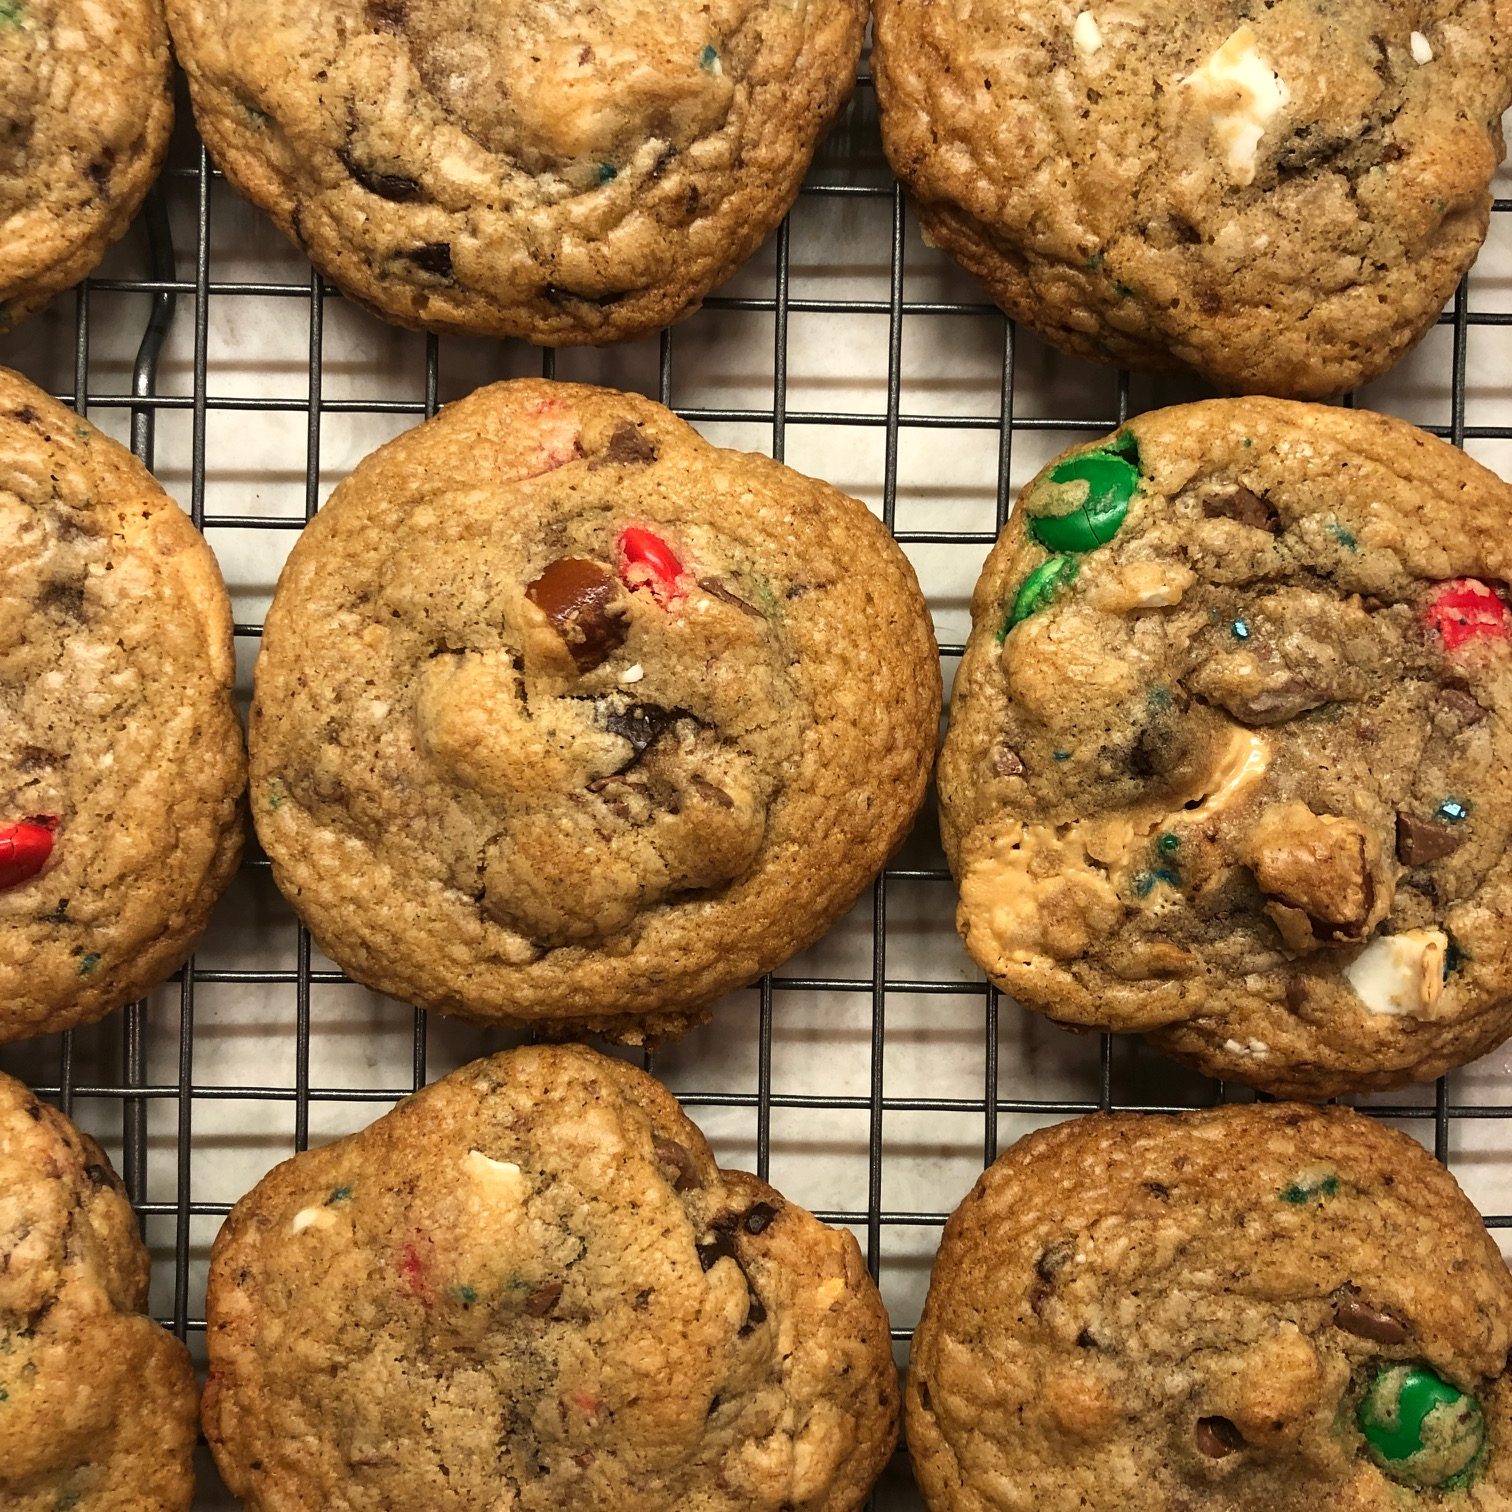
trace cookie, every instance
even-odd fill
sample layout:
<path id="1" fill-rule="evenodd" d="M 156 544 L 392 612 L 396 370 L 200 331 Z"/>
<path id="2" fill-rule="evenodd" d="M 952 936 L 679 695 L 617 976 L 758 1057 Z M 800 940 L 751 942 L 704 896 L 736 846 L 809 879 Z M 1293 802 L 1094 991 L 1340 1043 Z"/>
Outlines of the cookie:
<path id="1" fill-rule="evenodd" d="M 244 764 L 240 726 L 231 702 L 233 667 L 229 603 L 213 555 L 188 519 L 126 450 L 15 374 L 0 370 L 0 1043 L 89 1023 L 144 994 L 178 967 L 193 947 L 239 858 Z"/>
<path id="2" fill-rule="evenodd" d="M 821 935 L 853 902 L 905 833 L 923 796 L 935 743 L 940 683 L 930 620 L 910 565 L 879 522 L 858 502 L 763 457 L 717 450 L 662 407 L 640 397 L 574 385 L 519 380 L 481 390 L 362 462 L 303 533 L 280 579 L 261 645 L 251 726 L 254 820 L 278 882 L 327 953 L 359 981 L 407 1001 L 485 1021 L 531 1021 L 629 1039 L 680 1032 L 721 992 L 751 981 Z"/>
<path id="3" fill-rule="evenodd" d="M 959 671 L 939 779 L 944 844 L 962 891 L 957 923 L 974 958 L 1006 992 L 1069 1026 L 1150 1033 L 1156 1044 L 1207 1072 L 1277 1092 L 1314 1098 L 1429 1079 L 1495 1045 L 1512 1029 L 1512 739 L 1511 488 L 1456 450 L 1402 422 L 1362 412 L 1259 399 L 1214 401 L 1142 415 L 1108 439 L 1062 456 L 1027 486 L 975 589 L 971 638 Z"/>
<path id="4" fill-rule="evenodd" d="M 193 1485 L 191 1459 L 197 1435 L 196 1387 L 187 1349 L 147 1317 L 149 1258 L 118 1178 L 99 1145 L 18 1082 L 0 1073 L 0 1503 L 10 1512 L 189 1512 Z"/>
<path id="5" fill-rule="evenodd" d="M 1077 4 L 878 0 L 874 63 L 887 155 L 915 201 L 924 235 L 981 278 L 1002 309 L 1060 347 L 1091 360 L 1133 367 L 1192 366 L 1224 390 L 1323 399 L 1384 373 L 1429 329 L 1487 236 L 1493 174 L 1505 151 L 1500 121 L 1512 98 L 1512 0 L 1214 0 L 1174 10 L 1159 0 L 1077 0 Z"/>
<path id="6" fill-rule="evenodd" d="M 864 0 L 717 0 L 691 7 L 624 0 L 486 0 L 332 0 L 314 7 L 300 0 L 168 0 L 169 19 L 203 139 L 234 185 L 278 223 L 326 277 L 382 318 L 413 328 L 518 337 L 546 345 L 600 344 L 644 335 L 689 314 L 773 233 L 793 201 L 817 145 L 853 87 L 868 7 Z"/>
<path id="7" fill-rule="evenodd" d="M 931 1512 L 992 1508 L 1064 1512 L 1269 1512 L 1307 1507 L 1373 1512 L 1419 1507 L 1500 1512 L 1512 1505 L 1512 1278 L 1477 1214 L 1448 1173 L 1411 1139 L 1351 1111 L 1277 1104 L 1223 1107 L 1177 1116 L 1093 1115 L 1031 1134 L 993 1164 L 949 1220 L 912 1350 L 905 1420 L 916 1477 Z"/>
<path id="8" fill-rule="evenodd" d="M 850 1232 L 830 1229 L 752 1175 L 722 1170 L 672 1095 L 642 1071 L 579 1047 L 539 1047 L 481 1059 L 408 1099 L 365 1131 L 280 1165 L 235 1207 L 213 1249 L 208 1298 L 210 1377 L 204 1401 L 205 1430 L 227 1484 L 253 1510 L 315 1505 L 336 1512 L 466 1512 L 500 1505 L 530 1512 L 697 1508 L 704 1512 L 848 1512 L 861 1506 L 895 1441 L 898 1395 L 886 1312 Z"/>
<path id="9" fill-rule="evenodd" d="M 0 333 L 91 272 L 129 224 L 162 166 L 173 121 L 169 42 L 161 0 L 0 0 L 0 217 Z"/>

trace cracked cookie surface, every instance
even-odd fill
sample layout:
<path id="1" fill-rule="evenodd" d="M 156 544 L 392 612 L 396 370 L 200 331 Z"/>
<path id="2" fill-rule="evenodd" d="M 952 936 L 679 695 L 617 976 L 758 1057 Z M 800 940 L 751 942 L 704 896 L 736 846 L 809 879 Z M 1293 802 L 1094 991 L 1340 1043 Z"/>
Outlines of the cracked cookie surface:
<path id="1" fill-rule="evenodd" d="M 1504 152 L 1500 118 L 1512 100 L 1512 0 L 1211 0 L 1176 11 L 1154 0 L 1011 6 L 999 0 L 878 0 L 874 62 L 888 158 L 916 201 L 925 235 L 981 278 L 1002 308 L 1059 346 L 1093 360 L 1138 367 L 1191 366 L 1225 389 L 1319 399 L 1356 387 L 1388 369 L 1427 331 L 1475 257 L 1489 227 L 1492 176 Z"/>
<path id="2" fill-rule="evenodd" d="M 0 0 L 0 332 L 42 306 L 55 294 L 85 277 L 126 229 L 161 167 L 173 121 L 168 34 L 160 0 Z"/>
<path id="3" fill-rule="evenodd" d="M 336 0 L 313 7 L 290 0 L 169 0 L 169 18 L 203 138 L 234 185 L 269 214 L 331 280 L 386 319 L 414 327 L 515 336 L 550 345 L 611 342 L 653 331 L 691 312 L 777 228 L 828 125 L 851 92 L 867 14 L 866 0 L 717 0 L 693 7 L 601 0 Z"/>
<path id="4" fill-rule="evenodd" d="M 972 633 L 957 679 L 939 779 L 944 844 L 962 892 L 957 922 L 972 955 L 1004 990 L 1066 1025 L 1150 1033 L 1159 1046 L 1210 1073 L 1305 1097 L 1430 1079 L 1499 1043 L 1512 1025 L 1508 924 L 1512 903 L 1512 739 L 1511 488 L 1458 451 L 1402 422 L 1361 412 L 1258 399 L 1216 401 L 1144 414 L 1106 441 L 1066 454 L 1025 488 L 975 590 Z"/>
<path id="5" fill-rule="evenodd" d="M 0 1043 L 89 1023 L 147 992 L 171 973 L 191 951 L 240 857 L 245 764 L 240 726 L 232 702 L 233 665 L 230 606 L 212 553 L 192 523 L 125 449 L 17 375 L 0 369 L 0 945 Z"/>
<path id="6" fill-rule="evenodd" d="M 18 1082 L 0 1074 L 0 1503 L 10 1512 L 189 1512 L 192 1492 L 191 1458 L 197 1434 L 196 1389 L 188 1351 L 147 1316 L 149 1259 L 121 1185 L 99 1145 Z"/>
<path id="7" fill-rule="evenodd" d="M 861 1505 L 895 1441 L 898 1395 L 886 1313 L 852 1235 L 828 1228 L 750 1174 L 719 1170 L 702 1136 L 666 1090 L 638 1069 L 579 1047 L 535 1047 L 476 1061 L 410 1098 L 365 1131 L 282 1164 L 235 1208 L 213 1249 L 208 1300 L 209 1373 L 204 1426 L 226 1481 L 252 1510 L 318 1505 L 339 1512 L 510 1507 L 523 1511 L 850 1512 Z"/>
<path id="8" fill-rule="evenodd" d="M 1352 1111 L 1275 1104 L 1225 1107 L 1174 1117 L 1130 1114 L 1087 1117 L 1028 1135 L 990 1167 L 949 1220 L 912 1350 L 905 1419 L 915 1473 L 931 1512 L 1147 1512 L 1291 1512 L 1307 1504 L 1345 1512 L 1503 1512 L 1512 1505 L 1512 1278 L 1480 1219 L 1451 1177 L 1419 1144 Z"/>
<path id="9" fill-rule="evenodd" d="M 921 800 L 935 742 L 940 676 L 928 614 L 907 560 L 864 505 L 762 457 L 714 449 L 659 405 L 608 390 L 524 380 L 484 389 L 372 455 L 334 494 L 295 546 L 269 614 L 257 669 L 252 725 L 253 813 L 279 882 L 329 953 L 359 980 L 413 1002 L 474 1018 L 546 1021 L 628 1037 L 681 1031 L 720 992 L 752 980 L 828 929 L 901 840 Z"/>

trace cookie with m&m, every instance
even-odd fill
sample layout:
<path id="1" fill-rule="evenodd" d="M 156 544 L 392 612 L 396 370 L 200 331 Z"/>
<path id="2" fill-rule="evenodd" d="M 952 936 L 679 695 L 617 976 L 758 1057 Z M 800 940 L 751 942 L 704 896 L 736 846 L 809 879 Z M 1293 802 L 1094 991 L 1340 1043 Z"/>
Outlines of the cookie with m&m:
<path id="1" fill-rule="evenodd" d="M 690 314 L 778 228 L 829 125 L 853 89 L 869 8 L 866 0 L 705 0 L 695 5 L 619 0 L 329 0 L 167 0 L 169 22 L 203 140 L 232 183 L 270 216 L 328 278 L 385 319 L 410 327 L 524 338 L 546 345 L 599 344 L 641 336 Z"/>
<path id="2" fill-rule="evenodd" d="M 630 1038 L 681 1032 L 722 991 L 748 983 L 824 932 L 854 901 L 904 835 L 922 799 L 936 742 L 940 672 L 929 616 L 910 565 L 879 521 L 859 502 L 765 458 L 717 449 L 650 400 L 589 387 L 521 380 L 480 390 L 366 459 L 300 536 L 279 583 L 261 645 L 251 726 L 254 820 L 278 882 L 331 956 L 360 981 L 408 1001 L 484 1021 L 527 1021 Z"/>
<path id="3" fill-rule="evenodd" d="M 944 843 L 961 890 L 958 924 L 972 955 L 1003 990 L 1069 1027 L 1148 1032 L 1159 1046 L 1206 1071 L 1273 1091 L 1316 1097 L 1431 1078 L 1484 1052 L 1512 1029 L 1512 790 L 1512 611 L 1512 488 L 1450 446 L 1404 423 L 1371 414 L 1270 400 L 1222 400 L 1144 414 L 1108 438 L 1063 455 L 1027 486 L 979 581 L 939 776 Z"/>
<path id="4" fill-rule="evenodd" d="M 202 931 L 241 854 L 244 762 L 240 725 L 231 699 L 234 670 L 229 602 L 213 554 L 189 519 L 125 449 L 17 375 L 0 370 L 0 1043 L 87 1024 L 149 991 L 182 963 Z"/>
<path id="5" fill-rule="evenodd" d="M 924 236 L 979 277 L 1002 309 L 1063 349 L 1093 360 L 1128 367 L 1191 367 L 1225 390 L 1320 400 L 1356 387 L 1386 371 L 1430 329 L 1479 251 L 1490 224 L 1493 176 L 1505 152 L 1501 121 L 1512 99 L 1512 7 L 1507 0 L 1195 0 L 1076 0 L 1066 4 L 877 0 L 873 62 L 887 157 L 915 202 Z"/>
<path id="6" fill-rule="evenodd" d="M 529 1047 L 465 1065 L 357 1134 L 283 1163 L 235 1206 L 213 1249 L 208 1287 L 205 1431 L 226 1482 L 252 1512 L 311 1506 L 335 1512 L 467 1512 L 508 1507 L 523 1512 L 795 1512 L 857 1512 L 888 1458 L 897 1435 L 898 1385 L 885 1309 L 851 1233 L 829 1228 L 750 1174 L 722 1170 L 671 1094 L 639 1069 L 580 1047 Z"/>
<path id="7" fill-rule="evenodd" d="M 1066 1512 L 1286 1512 L 1307 1506 L 1353 1512 L 1504 1512 L 1512 1503 L 1512 1277 L 1481 1219 L 1449 1174 L 1414 1139 L 1352 1111 L 1287 1104 L 1228 1105 L 1174 1117 L 1130 1114 L 1085 1117 L 1028 1135 L 987 1170 L 948 1222 L 911 1352 L 905 1419 L 914 1472 L 930 1512 L 976 1512 L 984 1506 Z"/>
<path id="8" fill-rule="evenodd" d="M 197 1433 L 196 1379 L 187 1348 L 148 1316 L 149 1258 L 127 1195 L 103 1150 L 71 1121 L 8 1076 L 0 1074 L 0 1506 L 11 1512 L 189 1512 L 193 1488 L 192 1459 Z"/>

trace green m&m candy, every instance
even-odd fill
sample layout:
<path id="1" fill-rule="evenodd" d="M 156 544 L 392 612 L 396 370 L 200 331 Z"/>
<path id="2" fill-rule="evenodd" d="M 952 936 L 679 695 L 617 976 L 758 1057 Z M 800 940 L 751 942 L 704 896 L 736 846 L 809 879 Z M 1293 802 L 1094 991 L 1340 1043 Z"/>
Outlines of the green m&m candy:
<path id="1" fill-rule="evenodd" d="M 1029 523 L 1030 534 L 1049 550 L 1060 552 L 1087 552 L 1110 542 L 1121 528 L 1140 480 L 1137 440 L 1128 432 L 1107 446 L 1081 453 L 1062 461 L 1051 470 L 1048 482 L 1054 489 L 1082 483 L 1085 487 L 1085 498 L 1067 513 L 1032 514 Z"/>
<path id="2" fill-rule="evenodd" d="M 1074 581 L 1079 571 L 1078 563 L 1071 556 L 1057 555 L 1035 568 L 1024 581 L 1015 596 L 999 639 L 1025 619 L 1047 607 L 1061 588 Z"/>
<path id="3" fill-rule="evenodd" d="M 1372 1378 L 1357 1409 L 1357 1421 L 1372 1459 L 1389 1477 L 1403 1484 L 1421 1488 L 1448 1488 L 1465 1484 L 1477 1464 L 1485 1442 L 1484 1413 L 1474 1397 L 1452 1386 L 1425 1364 L 1394 1363 L 1382 1366 Z"/>

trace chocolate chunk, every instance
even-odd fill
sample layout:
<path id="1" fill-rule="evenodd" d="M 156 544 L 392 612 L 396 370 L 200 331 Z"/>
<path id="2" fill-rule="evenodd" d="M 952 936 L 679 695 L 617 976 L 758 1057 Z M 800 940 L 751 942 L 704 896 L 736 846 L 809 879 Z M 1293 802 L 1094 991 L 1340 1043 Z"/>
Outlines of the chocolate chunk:
<path id="1" fill-rule="evenodd" d="M 760 1202 L 753 1205 L 743 1216 L 742 1224 L 746 1231 L 753 1236 L 760 1235 L 771 1223 L 777 1215 L 778 1211 L 774 1205 L 766 1202 Z"/>
<path id="2" fill-rule="evenodd" d="M 82 584 L 51 582 L 44 586 L 38 600 L 39 607 L 48 611 L 53 611 L 75 621 L 82 621 L 84 617 L 84 589 Z"/>
<path id="3" fill-rule="evenodd" d="M 92 1163 L 85 1166 L 84 1173 L 93 1185 L 98 1188 L 119 1189 L 120 1183 L 108 1166 L 97 1163 Z"/>
<path id="4" fill-rule="evenodd" d="M 1145 1185 L 1147 1191 L 1153 1196 L 1162 1201 L 1168 1200 L 1170 1195 L 1169 1187 L 1162 1183 L 1148 1180 Z"/>
<path id="5" fill-rule="evenodd" d="M 730 1230 L 726 1228 L 722 1229 L 716 1226 L 713 1238 L 698 1244 L 696 1250 L 701 1267 L 706 1272 L 722 1259 L 727 1258 L 739 1263 L 738 1257 Z"/>
<path id="6" fill-rule="evenodd" d="M 1195 1431 L 1195 1440 L 1198 1451 L 1209 1458 L 1220 1459 L 1245 1447 L 1245 1441 L 1240 1431 L 1229 1419 L 1219 1416 L 1210 1416 L 1198 1419 Z"/>
<path id="7" fill-rule="evenodd" d="M 752 604 L 730 591 L 719 579 L 710 577 L 698 579 L 699 587 L 712 596 L 736 608 L 749 616 L 763 620 L 767 617 Z"/>
<path id="8" fill-rule="evenodd" d="M 98 192 L 102 197 L 108 197 L 110 179 L 116 162 L 116 154 L 113 148 L 106 146 L 98 157 L 88 165 L 86 173 Z"/>
<path id="9" fill-rule="evenodd" d="M 1068 1237 L 1054 1241 L 1042 1251 L 1035 1262 L 1035 1280 L 1030 1287 L 1029 1296 L 1030 1306 L 1036 1316 L 1040 1316 L 1053 1289 L 1056 1275 L 1068 1263 L 1075 1251 L 1075 1242 Z"/>
<path id="10" fill-rule="evenodd" d="M 407 19 L 407 0 L 368 0 L 367 13 L 369 24 L 378 30 L 396 33 L 402 31 Z"/>
<path id="11" fill-rule="evenodd" d="M 746 1320 L 739 1330 L 739 1336 L 744 1337 L 767 1319 L 767 1312 L 761 1300 L 752 1288 L 748 1293 L 748 1311 Z"/>
<path id="12" fill-rule="evenodd" d="M 579 672 L 596 667 L 624 643 L 628 633 L 628 620 L 621 587 L 613 573 L 601 563 L 575 558 L 563 558 L 551 563 L 525 590 L 526 598 L 542 610 L 567 647 Z"/>
<path id="13" fill-rule="evenodd" d="M 337 155 L 349 175 L 365 189 L 377 196 L 393 202 L 406 202 L 420 198 L 421 187 L 418 181 L 408 176 L 376 171 L 357 163 L 349 149 L 341 148 Z"/>
<path id="14" fill-rule="evenodd" d="M 1398 857 L 1404 865 L 1419 866 L 1441 859 L 1457 851 L 1464 842 L 1464 836 L 1448 826 L 1399 811 L 1397 815 L 1396 840 Z"/>
<path id="15" fill-rule="evenodd" d="M 1461 719 L 1467 727 L 1476 725 L 1487 719 L 1487 711 L 1468 691 L 1455 687 L 1447 687 L 1441 691 L 1439 701 L 1441 706 Z"/>
<path id="16" fill-rule="evenodd" d="M 1279 518 L 1275 510 L 1260 496 L 1242 485 L 1230 485 L 1208 495 L 1203 501 L 1204 512 L 1209 518 L 1218 517 L 1229 518 L 1247 526 L 1275 534 L 1280 528 Z"/>
<path id="17" fill-rule="evenodd" d="M 695 1188 L 702 1183 L 694 1157 L 682 1144 L 660 1135 L 653 1135 L 653 1151 L 659 1164 L 676 1170 L 678 1174 L 673 1183 L 675 1191 L 682 1192 Z"/>
<path id="18" fill-rule="evenodd" d="M 992 769 L 995 775 L 1008 777 L 1024 775 L 1026 769 L 1022 760 L 1016 752 L 1000 742 L 992 748 Z"/>
<path id="19" fill-rule="evenodd" d="M 603 715 L 604 728 L 609 732 L 627 740 L 638 757 L 682 719 L 692 717 L 686 710 L 666 708 L 658 705 L 637 703 L 623 710 L 610 710 Z"/>
<path id="20" fill-rule="evenodd" d="M 649 171 L 647 182 L 653 184 L 665 176 L 666 172 L 678 155 L 677 148 L 669 146 L 663 149 Z"/>
<path id="21" fill-rule="evenodd" d="M 638 426 L 628 420 L 619 420 L 596 461 L 602 464 L 649 464 L 658 458 L 657 446 L 642 434 Z"/>
<path id="22" fill-rule="evenodd" d="M 723 789 L 699 775 L 695 774 L 690 777 L 690 784 L 700 795 L 717 806 L 729 810 L 735 807 L 735 800 Z"/>
<path id="23" fill-rule="evenodd" d="M 1085 1349 L 1097 1349 L 1099 1345 L 1090 1328 L 1084 1327 L 1079 1332 L 1075 1342 L 1078 1348 Z"/>
<path id="24" fill-rule="evenodd" d="M 1405 1324 L 1390 1314 L 1355 1299 L 1347 1299 L 1337 1306 L 1334 1324 L 1343 1331 L 1364 1339 L 1385 1345 L 1397 1345 L 1406 1342 L 1409 1337 L 1409 1330 Z"/>
<path id="25" fill-rule="evenodd" d="M 407 260 L 422 270 L 446 279 L 452 279 L 454 270 L 451 245 L 447 241 L 422 245 L 403 254 Z"/>
<path id="26" fill-rule="evenodd" d="M 526 1313 L 534 1317 L 542 1317 L 551 1311 L 560 1297 L 563 1290 L 563 1283 L 559 1281 L 546 1283 L 534 1290 L 525 1298 L 523 1306 Z"/>
<path id="27" fill-rule="evenodd" d="M 24 424 L 33 424 L 38 418 L 37 413 L 29 406 L 24 406 L 12 412 L 13 418 Z"/>

